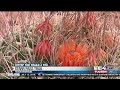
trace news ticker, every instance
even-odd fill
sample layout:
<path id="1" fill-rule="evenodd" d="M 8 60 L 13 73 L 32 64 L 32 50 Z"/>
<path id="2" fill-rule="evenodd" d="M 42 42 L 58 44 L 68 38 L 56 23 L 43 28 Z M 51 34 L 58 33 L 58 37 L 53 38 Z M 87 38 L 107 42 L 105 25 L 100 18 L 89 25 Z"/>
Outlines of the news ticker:
<path id="1" fill-rule="evenodd" d="M 86 67 L 64 67 L 50 66 L 46 65 L 48 64 L 43 65 L 37 64 L 15 64 L 15 66 L 13 68 L 13 73 L 8 73 L 8 76 L 13 76 L 28 75 L 35 75 L 39 76 L 44 75 L 106 75 L 104 74 L 109 75 L 118 75 L 120 74 L 120 70 L 118 69 L 114 69 L 110 67 L 106 66 L 102 66 Z"/>
<path id="2" fill-rule="evenodd" d="M 30 74 L 26 73 L 21 74 L 23 73 L 9 73 L 7 74 L 9 77 L 13 77 L 26 76 L 108 76 L 106 77 L 111 76 L 116 76 L 114 77 L 119 76 L 120 76 L 120 74 L 41 74 L 43 75 L 39 74 L 35 74 L 31 73 L 33 74 L 28 73 Z"/>

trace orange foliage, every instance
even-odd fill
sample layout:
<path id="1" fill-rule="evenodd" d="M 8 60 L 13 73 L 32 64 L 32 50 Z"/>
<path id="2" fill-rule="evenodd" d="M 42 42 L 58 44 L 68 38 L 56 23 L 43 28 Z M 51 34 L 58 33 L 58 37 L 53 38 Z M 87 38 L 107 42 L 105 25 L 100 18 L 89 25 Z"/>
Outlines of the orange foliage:
<path id="1" fill-rule="evenodd" d="M 78 45 L 76 44 L 74 40 L 70 40 L 69 42 L 64 42 L 63 45 L 62 44 L 58 51 L 58 57 L 60 61 L 61 64 L 62 62 L 62 66 L 84 66 L 86 63 L 85 58 L 86 60 L 85 56 L 87 56 L 89 49 L 88 51 L 88 47 L 85 43 L 81 43 Z"/>
<path id="2" fill-rule="evenodd" d="M 35 30 L 36 31 L 38 35 L 44 34 L 49 35 L 52 30 L 52 25 L 50 23 L 48 18 L 46 18 L 44 22 L 40 23 Z"/>
<path id="3" fill-rule="evenodd" d="M 44 40 L 44 41 L 39 43 L 35 48 L 34 50 L 35 56 L 40 56 L 38 57 L 46 56 L 47 58 L 50 57 L 51 51 L 51 46 L 48 40 Z"/>

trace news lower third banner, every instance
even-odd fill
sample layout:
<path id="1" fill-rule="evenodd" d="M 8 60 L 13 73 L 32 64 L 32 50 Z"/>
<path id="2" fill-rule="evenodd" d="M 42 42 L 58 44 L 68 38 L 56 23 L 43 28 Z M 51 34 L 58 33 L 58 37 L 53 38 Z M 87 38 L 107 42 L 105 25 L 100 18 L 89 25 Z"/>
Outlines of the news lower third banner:
<path id="1" fill-rule="evenodd" d="M 34 65 L 34 63 L 31 67 L 31 65 L 22 65 L 24 66 L 20 65 L 17 65 L 13 67 L 13 73 L 25 74 L 29 74 L 44 75 L 63 75 L 67 74 L 71 75 L 69 74 L 74 75 L 78 75 L 85 74 L 83 75 L 87 74 L 85 75 L 90 74 L 120 74 L 120 69 L 112 69 L 105 66 L 101 66 L 87 67 L 59 67 L 55 66 L 57 67 L 51 66 L 45 66 L 45 67 L 38 65 Z"/>
<path id="2" fill-rule="evenodd" d="M 93 67 L 13 67 L 13 72 L 16 73 L 21 73 L 22 74 L 27 73 L 42 74 L 92 74 L 94 69 Z"/>

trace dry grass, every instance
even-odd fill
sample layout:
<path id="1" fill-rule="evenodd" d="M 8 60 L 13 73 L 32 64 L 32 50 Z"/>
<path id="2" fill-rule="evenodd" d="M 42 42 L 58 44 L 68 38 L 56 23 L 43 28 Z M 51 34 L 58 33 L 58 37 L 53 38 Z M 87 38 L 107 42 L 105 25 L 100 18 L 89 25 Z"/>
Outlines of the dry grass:
<path id="1" fill-rule="evenodd" d="M 66 40 L 70 38 L 71 37 L 78 42 L 80 41 L 84 41 L 88 43 L 93 50 L 100 48 L 102 45 L 105 49 L 104 44 L 101 40 L 103 36 L 107 33 L 111 34 L 114 39 L 116 43 L 115 44 L 112 48 L 107 47 L 107 60 L 102 62 L 99 58 L 99 63 L 98 61 L 97 65 L 100 65 L 101 62 L 104 65 L 120 66 L 119 47 L 119 43 L 120 35 L 119 37 L 120 19 L 120 13 L 118 12 L 94 12 L 95 14 L 96 20 L 95 24 L 92 29 L 89 28 L 83 29 L 84 24 L 82 20 L 84 16 L 88 12 L 0 12 L 0 63 L 1 69 L 3 66 L 3 71 L 1 72 L 12 72 L 11 67 L 16 63 L 24 62 L 27 63 L 41 63 L 38 61 L 43 61 L 44 63 L 44 60 L 36 60 L 35 56 L 33 53 L 33 49 L 40 40 L 41 42 L 41 36 L 38 36 L 34 31 L 37 25 L 43 21 L 44 21 L 45 17 L 50 17 L 50 22 L 51 22 L 53 26 L 53 30 L 49 37 L 50 42 L 53 48 L 52 49 L 52 54 L 50 58 L 50 62 L 49 59 L 47 62 L 51 65 L 58 65 L 56 64 L 57 58 L 57 52 L 58 48 L 64 40 Z M 84 33 L 86 32 L 90 34 L 87 37 Z M 92 39 L 92 38 L 94 38 L 94 45 Z M 89 43 L 87 39 L 91 40 Z"/>

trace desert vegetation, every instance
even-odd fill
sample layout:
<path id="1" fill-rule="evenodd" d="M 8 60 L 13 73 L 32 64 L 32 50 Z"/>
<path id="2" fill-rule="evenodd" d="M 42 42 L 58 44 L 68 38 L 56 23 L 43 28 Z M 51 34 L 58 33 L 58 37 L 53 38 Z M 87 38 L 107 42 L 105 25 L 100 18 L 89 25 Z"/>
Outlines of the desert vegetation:
<path id="1" fill-rule="evenodd" d="M 34 12 L 30 11 L 32 12 L 0 12 L 0 68 L 1 73 L 13 72 L 12 71 L 12 66 L 16 63 L 37 63 L 41 64 L 46 63 L 51 66 L 87 66 L 104 65 L 117 66 L 117 68 L 120 64 L 120 50 L 119 46 L 120 32 L 120 13 L 118 12 L 93 12 L 89 11 L 81 12 L 83 11 L 75 12 Z"/>

